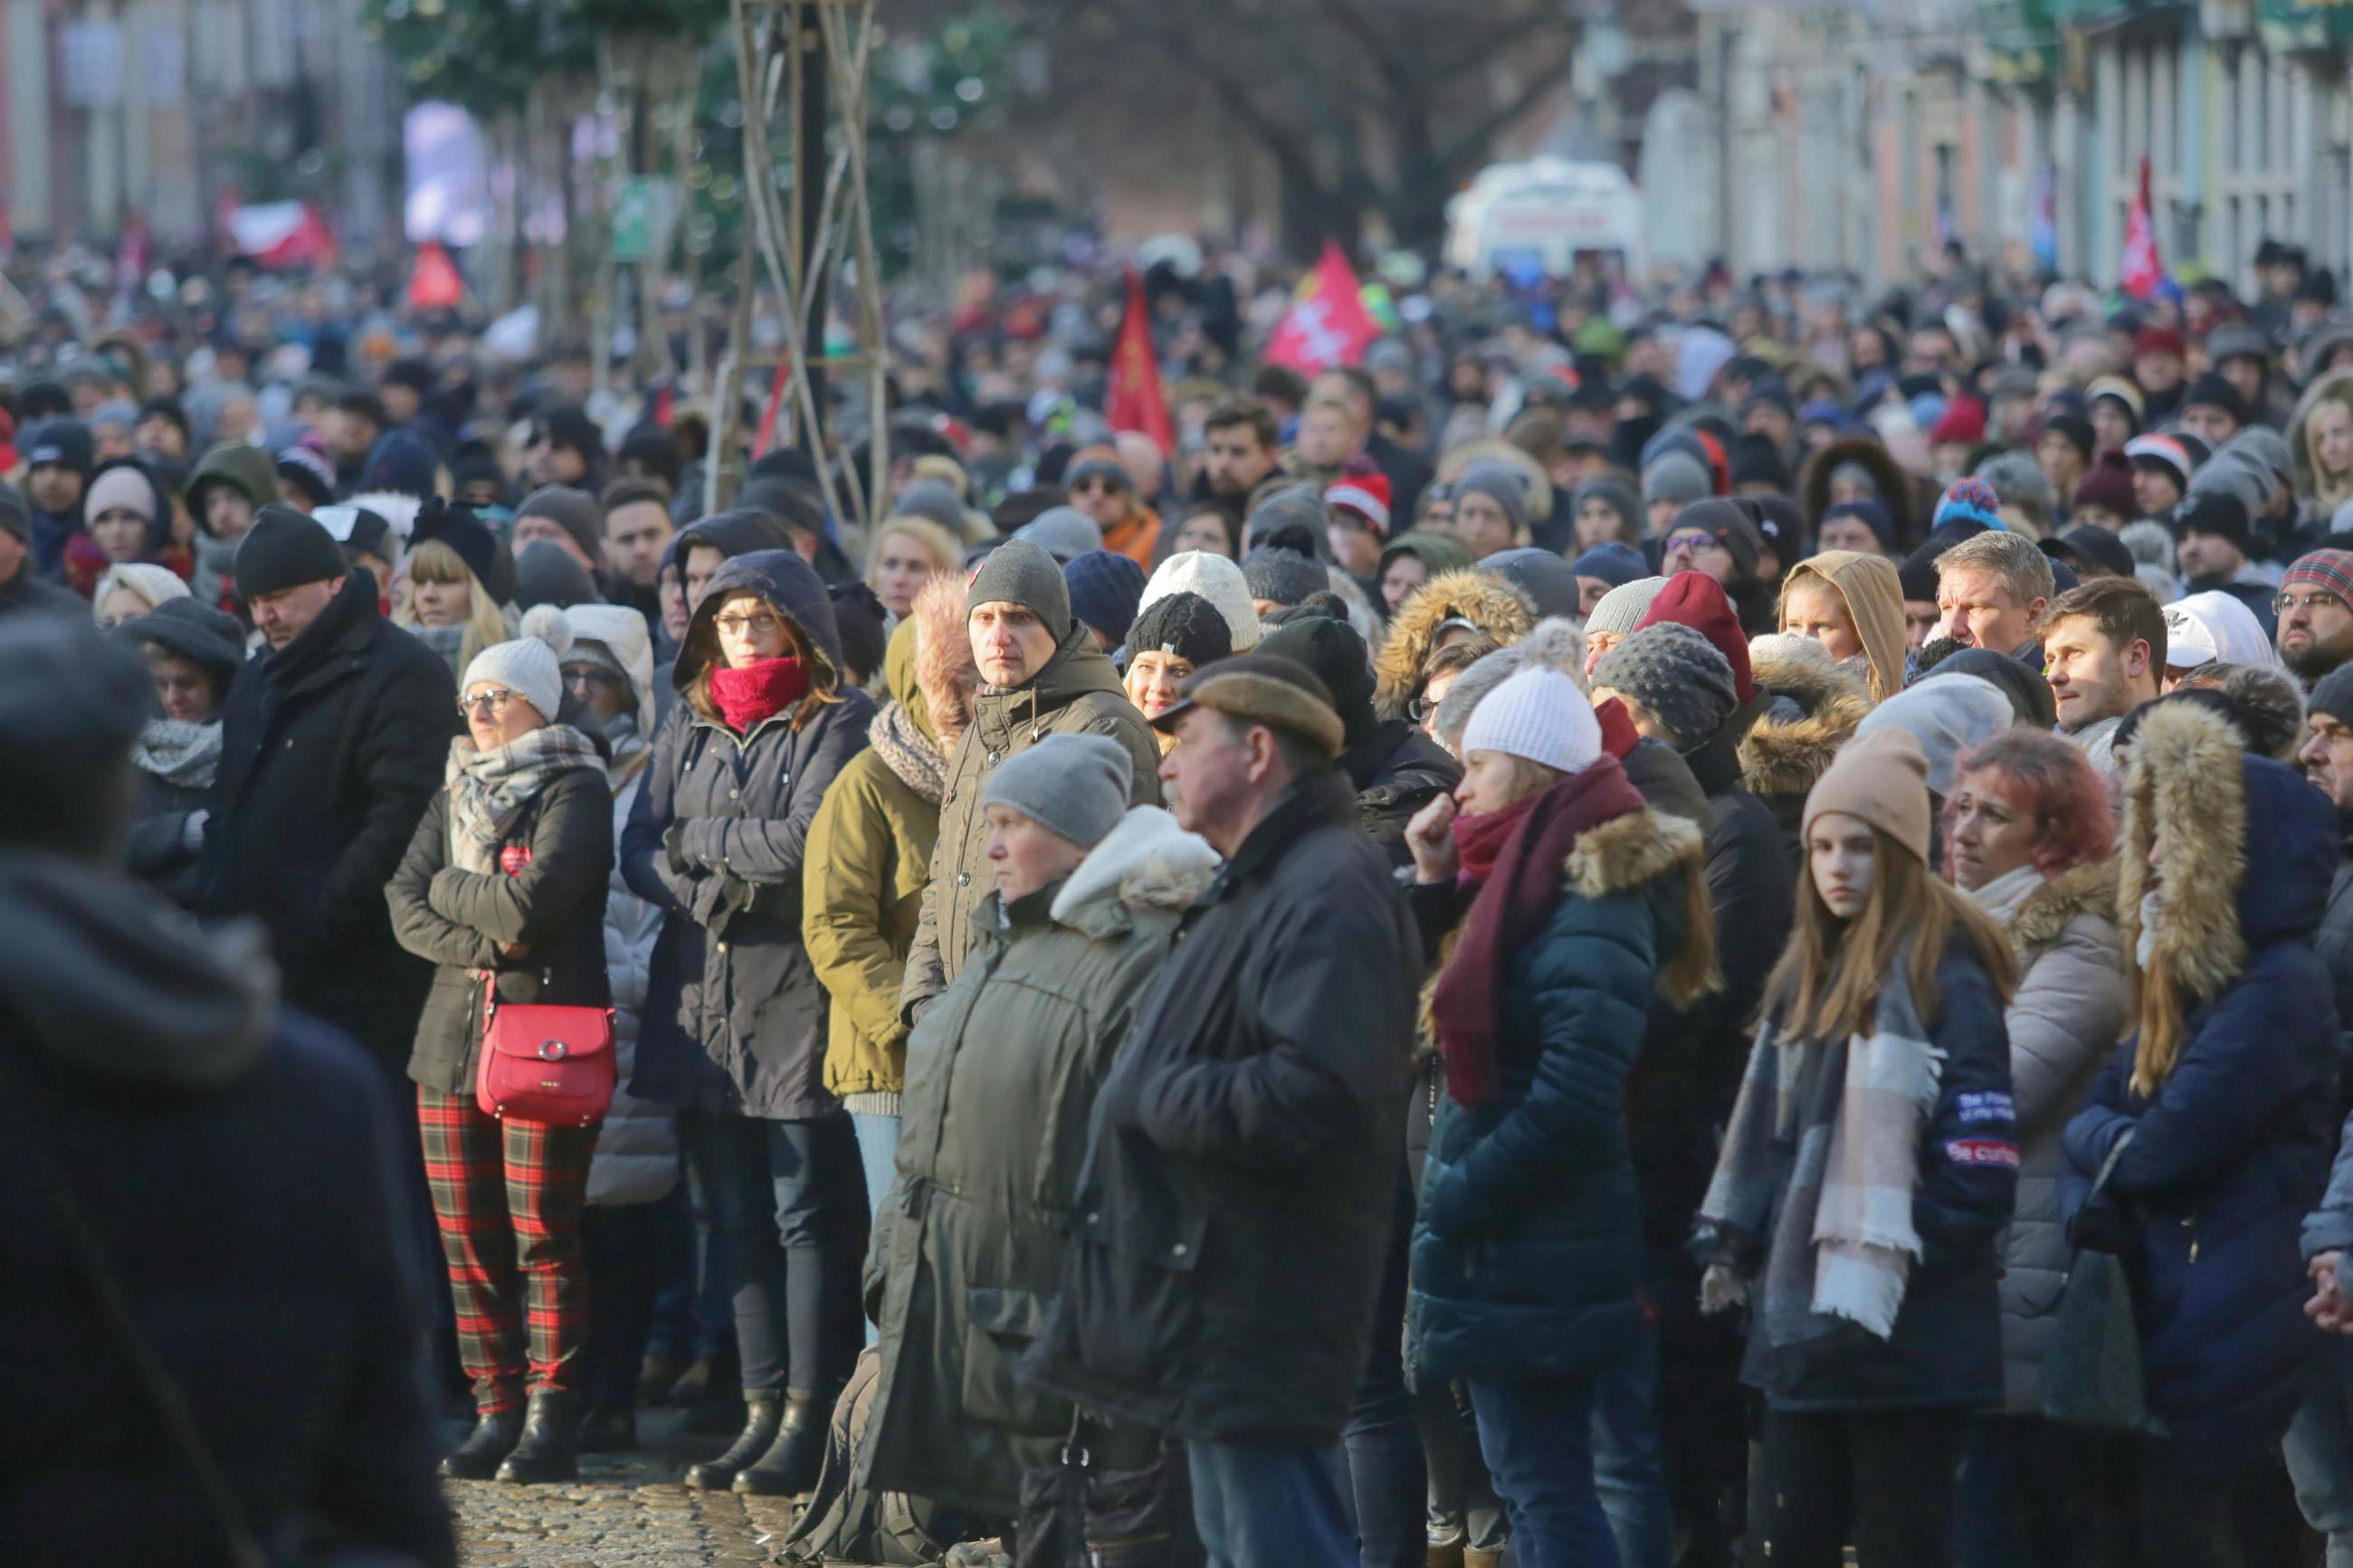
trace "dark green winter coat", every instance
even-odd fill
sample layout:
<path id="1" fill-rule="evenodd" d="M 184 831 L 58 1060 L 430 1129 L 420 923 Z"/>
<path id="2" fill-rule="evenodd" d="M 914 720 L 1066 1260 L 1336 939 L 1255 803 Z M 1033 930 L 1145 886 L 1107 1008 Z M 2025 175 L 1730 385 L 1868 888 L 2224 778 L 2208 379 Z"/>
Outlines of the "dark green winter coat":
<path id="1" fill-rule="evenodd" d="M 1067 880 L 1004 906 L 994 891 L 978 907 L 976 941 L 965 969 L 920 1021 L 908 1043 L 897 1181 L 873 1233 L 868 1272 L 870 1298 L 881 1291 L 881 1384 L 859 1458 L 860 1486 L 922 1495 L 1002 1519 L 1017 1512 L 1022 1469 L 1051 1463 L 1071 1424 L 1068 1404 L 1016 1381 L 1015 1366 L 1041 1328 L 1062 1260 L 1064 1223 L 1081 1170 L 1094 1096 L 1177 935 L 1180 910 L 1208 888 L 1216 856 L 1159 808 L 1136 808 Z"/>

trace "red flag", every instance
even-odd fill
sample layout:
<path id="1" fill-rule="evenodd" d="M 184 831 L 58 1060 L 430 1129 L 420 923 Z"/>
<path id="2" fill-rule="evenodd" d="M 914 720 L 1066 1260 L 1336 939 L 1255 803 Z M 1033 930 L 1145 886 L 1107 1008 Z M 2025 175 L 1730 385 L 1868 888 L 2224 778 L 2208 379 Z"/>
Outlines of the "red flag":
<path id="1" fill-rule="evenodd" d="M 410 309 L 419 311 L 451 310 L 460 303 L 465 289 L 462 279 L 445 247 L 437 239 L 428 239 L 419 247 L 407 288 L 407 300 Z"/>
<path id="2" fill-rule="evenodd" d="M 1151 437 L 1165 457 L 1175 449 L 1174 426 L 1163 393 L 1160 372 L 1151 336 L 1148 304 L 1142 278 L 1132 267 L 1126 270 L 1127 300 L 1124 314 L 1112 353 L 1106 413 L 1113 431 L 1137 431 Z"/>
<path id="3" fill-rule="evenodd" d="M 2147 300 L 2157 293 L 2165 277 L 2155 230 L 2149 160 L 2144 155 L 2139 162 L 2137 194 L 2128 217 L 2120 268 L 2120 284 L 2126 294 Z"/>
<path id="4" fill-rule="evenodd" d="M 1366 350 L 1381 336 L 1381 330 L 1363 306 L 1358 279 L 1342 249 L 1328 240 L 1314 272 L 1301 282 L 1293 304 L 1278 326 L 1265 356 L 1266 360 L 1311 374 L 1337 366 L 1359 363 Z"/>

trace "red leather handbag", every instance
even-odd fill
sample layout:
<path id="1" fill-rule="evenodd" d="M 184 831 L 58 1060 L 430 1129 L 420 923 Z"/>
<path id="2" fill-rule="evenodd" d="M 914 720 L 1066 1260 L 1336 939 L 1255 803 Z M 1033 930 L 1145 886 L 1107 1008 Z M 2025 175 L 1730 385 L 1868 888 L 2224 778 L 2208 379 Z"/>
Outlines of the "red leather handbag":
<path id="1" fill-rule="evenodd" d="M 591 1126 L 606 1116 L 617 1083 L 610 1007 L 501 1004 L 495 994 L 495 976 L 485 973 L 484 1037 L 477 1079 L 477 1102 L 482 1112 L 503 1120 L 565 1125 Z"/>

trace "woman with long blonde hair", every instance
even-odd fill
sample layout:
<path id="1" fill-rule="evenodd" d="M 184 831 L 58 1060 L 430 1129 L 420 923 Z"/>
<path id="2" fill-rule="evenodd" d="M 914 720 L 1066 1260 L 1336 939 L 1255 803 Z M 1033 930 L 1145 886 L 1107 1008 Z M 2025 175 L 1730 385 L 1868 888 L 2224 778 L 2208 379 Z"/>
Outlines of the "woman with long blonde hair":
<path id="1" fill-rule="evenodd" d="M 1807 798 L 1795 931 L 1767 985 L 1762 1022 L 1699 1221 L 1705 1310 L 1746 1305 L 1750 1328 L 1742 1379 L 1764 1394 L 1763 1487 L 1752 1500 L 1751 1527 L 1775 1563 L 1836 1564 L 1851 1542 L 1863 1568 L 1947 1561 L 1962 1437 L 1969 1412 L 1999 1404 L 2003 1394 L 1997 1239 L 2010 1217 L 2019 1162 L 2004 1016 L 2015 968 L 2000 927 L 1928 870 L 1930 813 L 1925 755 L 1910 734 L 1891 730 L 1849 742 Z"/>
<path id="2" fill-rule="evenodd" d="M 487 584 L 500 549 L 487 529 L 470 518 L 447 516 L 436 536 L 422 538 L 409 552 L 403 573 L 406 589 L 394 613 L 395 622 L 412 632 L 451 663 L 453 671 L 463 670 L 481 650 L 514 637 L 514 623 Z"/>

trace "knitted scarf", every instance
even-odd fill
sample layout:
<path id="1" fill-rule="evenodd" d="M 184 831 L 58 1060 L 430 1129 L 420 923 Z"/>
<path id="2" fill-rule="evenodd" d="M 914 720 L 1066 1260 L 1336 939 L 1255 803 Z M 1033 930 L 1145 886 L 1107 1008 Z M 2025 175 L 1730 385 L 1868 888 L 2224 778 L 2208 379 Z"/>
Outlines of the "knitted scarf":
<path id="1" fill-rule="evenodd" d="M 809 669 L 805 661 L 795 658 L 776 658 L 758 660 L 741 668 L 716 667 L 711 670 L 710 688 L 712 698 L 728 726 L 740 734 L 746 734 L 758 724 L 801 700 L 809 689 Z"/>
<path id="2" fill-rule="evenodd" d="M 205 789 L 212 785 L 222 752 L 223 731 L 221 722 L 195 723 L 162 719 L 149 721 L 132 747 L 132 762 L 142 771 L 178 788 Z"/>
<path id="3" fill-rule="evenodd" d="M 1565 777 L 1535 801 L 1506 837 L 1468 911 L 1452 958 L 1433 992 L 1430 1009 L 1445 1068 L 1448 1091 L 1464 1109 L 1476 1110 L 1492 1103 L 1500 1087 L 1498 1048 L 1501 993 L 1505 963 L 1547 919 L 1561 891 L 1565 863 L 1577 837 L 1592 827 L 1644 808 L 1642 800 L 1616 760 L 1606 755 L 1581 772 Z"/>
<path id="4" fill-rule="evenodd" d="M 947 758 L 937 743 L 918 728 L 903 705 L 895 700 L 883 706 L 870 725 L 869 743 L 901 782 L 931 805 L 940 805 L 946 788 Z"/>
<path id="5" fill-rule="evenodd" d="M 604 764 L 588 736 L 569 725 L 549 724 L 490 751 L 480 751 L 470 738 L 454 739 L 444 776 L 449 797 L 448 838 L 450 865 L 459 869 L 487 874 L 501 870 L 500 850 L 522 814 L 556 774 L 576 768 L 593 768 L 603 778 Z"/>
<path id="6" fill-rule="evenodd" d="M 1761 1289 L 1749 1289 L 1753 1331 L 1773 1351 L 1829 1333 L 1834 1318 L 1852 1321 L 1883 1341 L 1893 1337 L 1912 1265 L 1923 1249 L 1911 1218 L 1924 1131 L 1938 1095 L 1943 1059 L 1915 1012 L 1908 983 L 1908 952 L 1899 950 L 1882 982 L 1870 1033 L 1824 1044 L 1780 1037 L 1769 1017 L 1761 1025 L 1700 1216 L 1702 1234 L 1765 1246 Z"/>
<path id="7" fill-rule="evenodd" d="M 462 675 L 459 658 L 468 627 L 463 624 L 441 626 L 429 626 L 420 623 L 407 626 L 407 631 L 443 659 L 451 668 L 453 675 Z"/>

